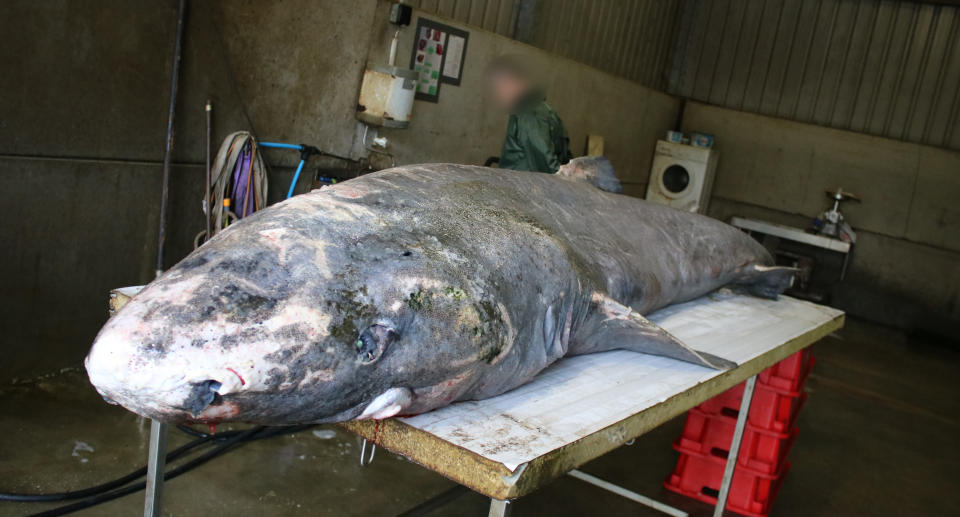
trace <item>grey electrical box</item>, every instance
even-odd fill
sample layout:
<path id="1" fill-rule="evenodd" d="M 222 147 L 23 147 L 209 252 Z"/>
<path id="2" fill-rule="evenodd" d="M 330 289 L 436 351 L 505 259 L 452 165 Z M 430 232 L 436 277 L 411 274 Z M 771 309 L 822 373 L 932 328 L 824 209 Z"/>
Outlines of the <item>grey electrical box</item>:
<path id="1" fill-rule="evenodd" d="M 408 5 L 401 3 L 394 3 L 391 8 L 390 16 L 389 20 L 390 22 L 399 26 L 406 26 L 410 24 L 412 16 L 412 8 Z"/>

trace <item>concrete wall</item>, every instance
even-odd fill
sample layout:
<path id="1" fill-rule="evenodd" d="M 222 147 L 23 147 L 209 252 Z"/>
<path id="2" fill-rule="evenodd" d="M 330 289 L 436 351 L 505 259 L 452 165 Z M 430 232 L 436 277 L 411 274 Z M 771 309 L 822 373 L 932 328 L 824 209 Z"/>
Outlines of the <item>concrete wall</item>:
<path id="1" fill-rule="evenodd" d="M 0 228 L 0 325 L 5 330 L 0 337 L 0 381 L 78 363 L 106 317 L 106 292 L 113 287 L 145 283 L 153 277 L 162 160 L 177 1 L 81 0 L 38 2 L 24 0 L 0 3 L 0 32 L 6 36 L 0 54 L 6 72 L 0 75 L 0 203 L 4 216 Z M 202 224 L 198 208 L 202 197 L 203 103 L 208 96 L 215 101 L 216 143 L 226 132 L 252 128 L 265 137 L 313 143 L 334 152 L 350 152 L 356 89 L 367 51 L 365 37 L 352 47 L 337 44 L 352 29 L 369 26 L 376 3 L 296 0 L 276 3 L 236 0 L 227 2 L 193 2 L 187 21 L 171 186 L 170 225 L 166 252 L 168 266 L 187 253 Z M 271 197 L 276 199 L 289 179 L 289 170 L 277 169 Z"/>
<path id="2" fill-rule="evenodd" d="M 146 283 L 153 275 L 162 158 L 177 2 L 110 0 L 13 0 L 0 3 L 0 61 L 6 65 L 0 77 L 0 282 L 0 382 L 78 363 L 106 318 L 106 292 L 113 287 Z M 366 61 L 385 62 L 387 49 L 386 2 L 322 0 L 221 0 L 192 3 L 187 20 L 171 189 L 171 217 L 165 259 L 169 266 L 191 250 L 193 237 L 202 227 L 198 204 L 202 196 L 203 106 L 206 97 L 214 99 L 215 146 L 227 132 L 251 128 L 263 139 L 308 143 L 338 154 L 357 153 L 356 95 Z M 487 59 L 501 52 L 531 52 L 550 68 L 551 101 L 569 126 L 575 151 L 583 148 L 586 133 L 603 133 L 618 171 L 640 193 L 650 164 L 654 136 L 672 126 L 680 108 L 677 99 L 478 29 L 471 30 L 465 81 L 461 87 L 444 86 L 439 104 L 417 102 L 411 128 L 388 132 L 398 163 L 437 161 L 479 163 L 498 152 L 506 118 L 489 110 L 480 95 L 479 72 Z M 296 153 L 269 152 L 268 159 L 274 166 L 270 197 L 276 201 L 286 189 Z M 413 30 L 408 30 L 399 56 L 407 60 Z M 310 167 L 342 167 L 337 161 L 314 161 Z"/>
<path id="3" fill-rule="evenodd" d="M 703 131 L 715 134 L 720 155 L 711 206 L 711 215 L 725 220 L 736 214 L 805 228 L 828 204 L 823 190 L 841 187 L 862 196 L 863 204 L 847 203 L 842 209 L 859 235 L 847 281 L 837 288 L 834 303 L 853 314 L 895 325 L 960 337 L 960 234 L 960 152 L 762 116 L 688 101 L 683 115 L 683 131 Z"/>

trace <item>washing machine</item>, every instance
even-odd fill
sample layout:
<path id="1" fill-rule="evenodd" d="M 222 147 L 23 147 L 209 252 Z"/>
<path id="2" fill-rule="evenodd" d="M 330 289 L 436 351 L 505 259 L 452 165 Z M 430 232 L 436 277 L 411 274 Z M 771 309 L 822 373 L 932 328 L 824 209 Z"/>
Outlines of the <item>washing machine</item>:
<path id="1" fill-rule="evenodd" d="M 706 213 L 712 188 L 717 160 L 717 152 L 712 149 L 658 140 L 645 199 L 691 212 Z"/>

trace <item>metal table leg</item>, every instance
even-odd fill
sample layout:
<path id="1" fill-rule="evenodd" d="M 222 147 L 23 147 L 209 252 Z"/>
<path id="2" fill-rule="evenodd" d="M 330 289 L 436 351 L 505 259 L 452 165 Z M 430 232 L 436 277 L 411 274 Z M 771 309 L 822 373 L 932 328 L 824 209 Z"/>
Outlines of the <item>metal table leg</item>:
<path id="1" fill-rule="evenodd" d="M 161 517 L 162 494 L 166 456 L 167 442 L 167 423 L 151 420 L 148 466 L 146 484 L 146 494 L 144 506 L 144 517 Z"/>
<path id="2" fill-rule="evenodd" d="M 849 262 L 854 249 L 853 243 L 848 250 L 844 255 L 843 261 L 839 278 L 842 282 L 845 278 Z"/>
<path id="3" fill-rule="evenodd" d="M 369 457 L 366 454 L 368 440 L 364 438 L 362 442 L 360 461 L 361 468 L 367 466 L 371 464 L 374 458 L 376 450 L 376 443 L 369 444 L 371 445 L 371 451 Z"/>
<path id="4" fill-rule="evenodd" d="M 491 503 L 489 512 L 488 517 L 508 517 L 511 512 L 510 502 L 505 500 L 501 500 L 491 499 Z"/>
<path id="5" fill-rule="evenodd" d="M 714 517 L 721 517 L 723 513 L 729 493 L 730 488 L 735 467 L 738 461 L 740 446 L 748 415 L 756 382 L 757 376 L 755 375 L 747 380 L 739 412 L 734 434 L 729 452 L 715 509 L 713 513 Z"/>
<path id="6" fill-rule="evenodd" d="M 688 513 L 619 486 L 578 470 L 573 470 L 567 473 L 570 476 L 603 489 L 638 503 L 649 507 L 671 516 L 676 517 L 687 517 Z"/>

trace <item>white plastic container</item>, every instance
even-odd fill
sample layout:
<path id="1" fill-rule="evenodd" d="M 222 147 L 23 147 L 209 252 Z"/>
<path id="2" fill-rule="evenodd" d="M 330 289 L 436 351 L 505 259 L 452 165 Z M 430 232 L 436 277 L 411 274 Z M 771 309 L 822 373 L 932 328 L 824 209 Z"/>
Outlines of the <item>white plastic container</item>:
<path id="1" fill-rule="evenodd" d="M 357 111 L 357 118 L 366 124 L 391 128 L 406 128 L 410 121 L 418 76 L 414 70 L 384 66 L 370 68 L 365 71 L 359 97 Z"/>

